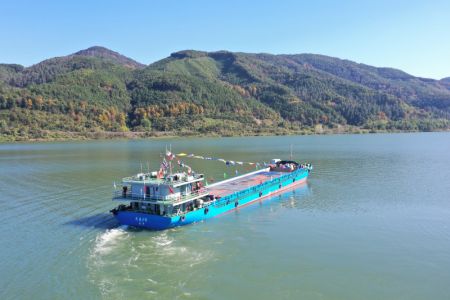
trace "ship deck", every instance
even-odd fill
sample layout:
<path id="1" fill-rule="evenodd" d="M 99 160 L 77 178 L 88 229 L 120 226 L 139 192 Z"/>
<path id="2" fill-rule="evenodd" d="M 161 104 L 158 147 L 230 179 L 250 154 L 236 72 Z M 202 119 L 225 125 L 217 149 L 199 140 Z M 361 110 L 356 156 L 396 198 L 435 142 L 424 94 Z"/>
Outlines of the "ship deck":
<path id="1" fill-rule="evenodd" d="M 248 174 L 227 180 L 208 186 L 208 193 L 217 197 L 223 197 L 230 194 L 237 192 L 250 187 L 258 185 L 265 182 L 265 181 L 277 178 L 286 173 L 282 172 L 269 171 L 265 170 L 262 170 Z"/>

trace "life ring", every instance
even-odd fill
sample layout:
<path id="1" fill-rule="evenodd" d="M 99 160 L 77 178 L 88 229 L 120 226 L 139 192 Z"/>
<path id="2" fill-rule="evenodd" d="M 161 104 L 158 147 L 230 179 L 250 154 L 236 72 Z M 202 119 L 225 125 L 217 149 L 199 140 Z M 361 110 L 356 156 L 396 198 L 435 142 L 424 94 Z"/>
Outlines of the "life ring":
<path id="1" fill-rule="evenodd" d="M 207 206 L 204 210 L 204 214 L 206 215 L 207 213 L 208 215 L 209 209 Z"/>
<path id="2" fill-rule="evenodd" d="M 240 204 L 239 203 L 237 200 L 235 203 L 235 207 L 236 207 Z"/>

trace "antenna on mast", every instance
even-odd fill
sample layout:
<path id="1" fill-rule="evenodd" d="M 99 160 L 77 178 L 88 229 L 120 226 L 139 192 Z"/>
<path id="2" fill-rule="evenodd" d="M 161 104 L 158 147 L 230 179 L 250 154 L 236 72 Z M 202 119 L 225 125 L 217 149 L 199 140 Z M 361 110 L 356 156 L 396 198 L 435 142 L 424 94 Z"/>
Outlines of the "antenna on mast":
<path id="1" fill-rule="evenodd" d="M 170 156 L 171 156 L 169 160 L 169 163 L 170 175 L 172 175 L 172 162 L 173 156 L 171 148 L 171 144 L 169 144 L 169 148 Z"/>

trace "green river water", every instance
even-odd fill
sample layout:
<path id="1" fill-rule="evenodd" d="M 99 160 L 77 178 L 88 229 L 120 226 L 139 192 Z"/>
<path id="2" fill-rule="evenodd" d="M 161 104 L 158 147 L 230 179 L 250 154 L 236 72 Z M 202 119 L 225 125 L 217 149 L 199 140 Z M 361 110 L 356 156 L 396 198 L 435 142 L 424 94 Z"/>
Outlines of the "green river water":
<path id="1" fill-rule="evenodd" d="M 409 299 L 450 299 L 450 133 L 417 133 L 404 134 L 220 138 L 202 138 L 151 140 L 0 144 L 0 299 Z M 159 232 L 120 227 L 108 212 L 115 204 L 111 200 L 113 182 L 147 167 L 159 168 L 160 154 L 169 143 L 175 152 L 185 152 L 242 161 L 268 161 L 273 158 L 289 158 L 289 145 L 293 145 L 295 160 L 313 163 L 315 168 L 306 185 L 205 222 Z M 206 173 L 208 178 L 223 179 L 223 173 L 234 174 L 236 168 L 226 168 L 223 163 L 185 158 L 194 170 Z M 240 174 L 247 169 L 238 167 Z"/>

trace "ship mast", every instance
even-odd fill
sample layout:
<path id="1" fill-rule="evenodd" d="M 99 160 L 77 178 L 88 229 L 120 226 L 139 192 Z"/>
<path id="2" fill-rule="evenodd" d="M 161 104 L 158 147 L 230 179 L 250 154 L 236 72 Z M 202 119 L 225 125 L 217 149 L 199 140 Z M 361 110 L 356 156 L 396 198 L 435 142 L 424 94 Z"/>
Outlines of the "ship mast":
<path id="1" fill-rule="evenodd" d="M 170 157 L 169 161 L 169 165 L 170 175 L 172 175 L 172 160 Z M 169 144 L 169 145 L 169 151 L 172 157 L 171 144 Z M 167 149 L 166 152 L 167 154 Z"/>

